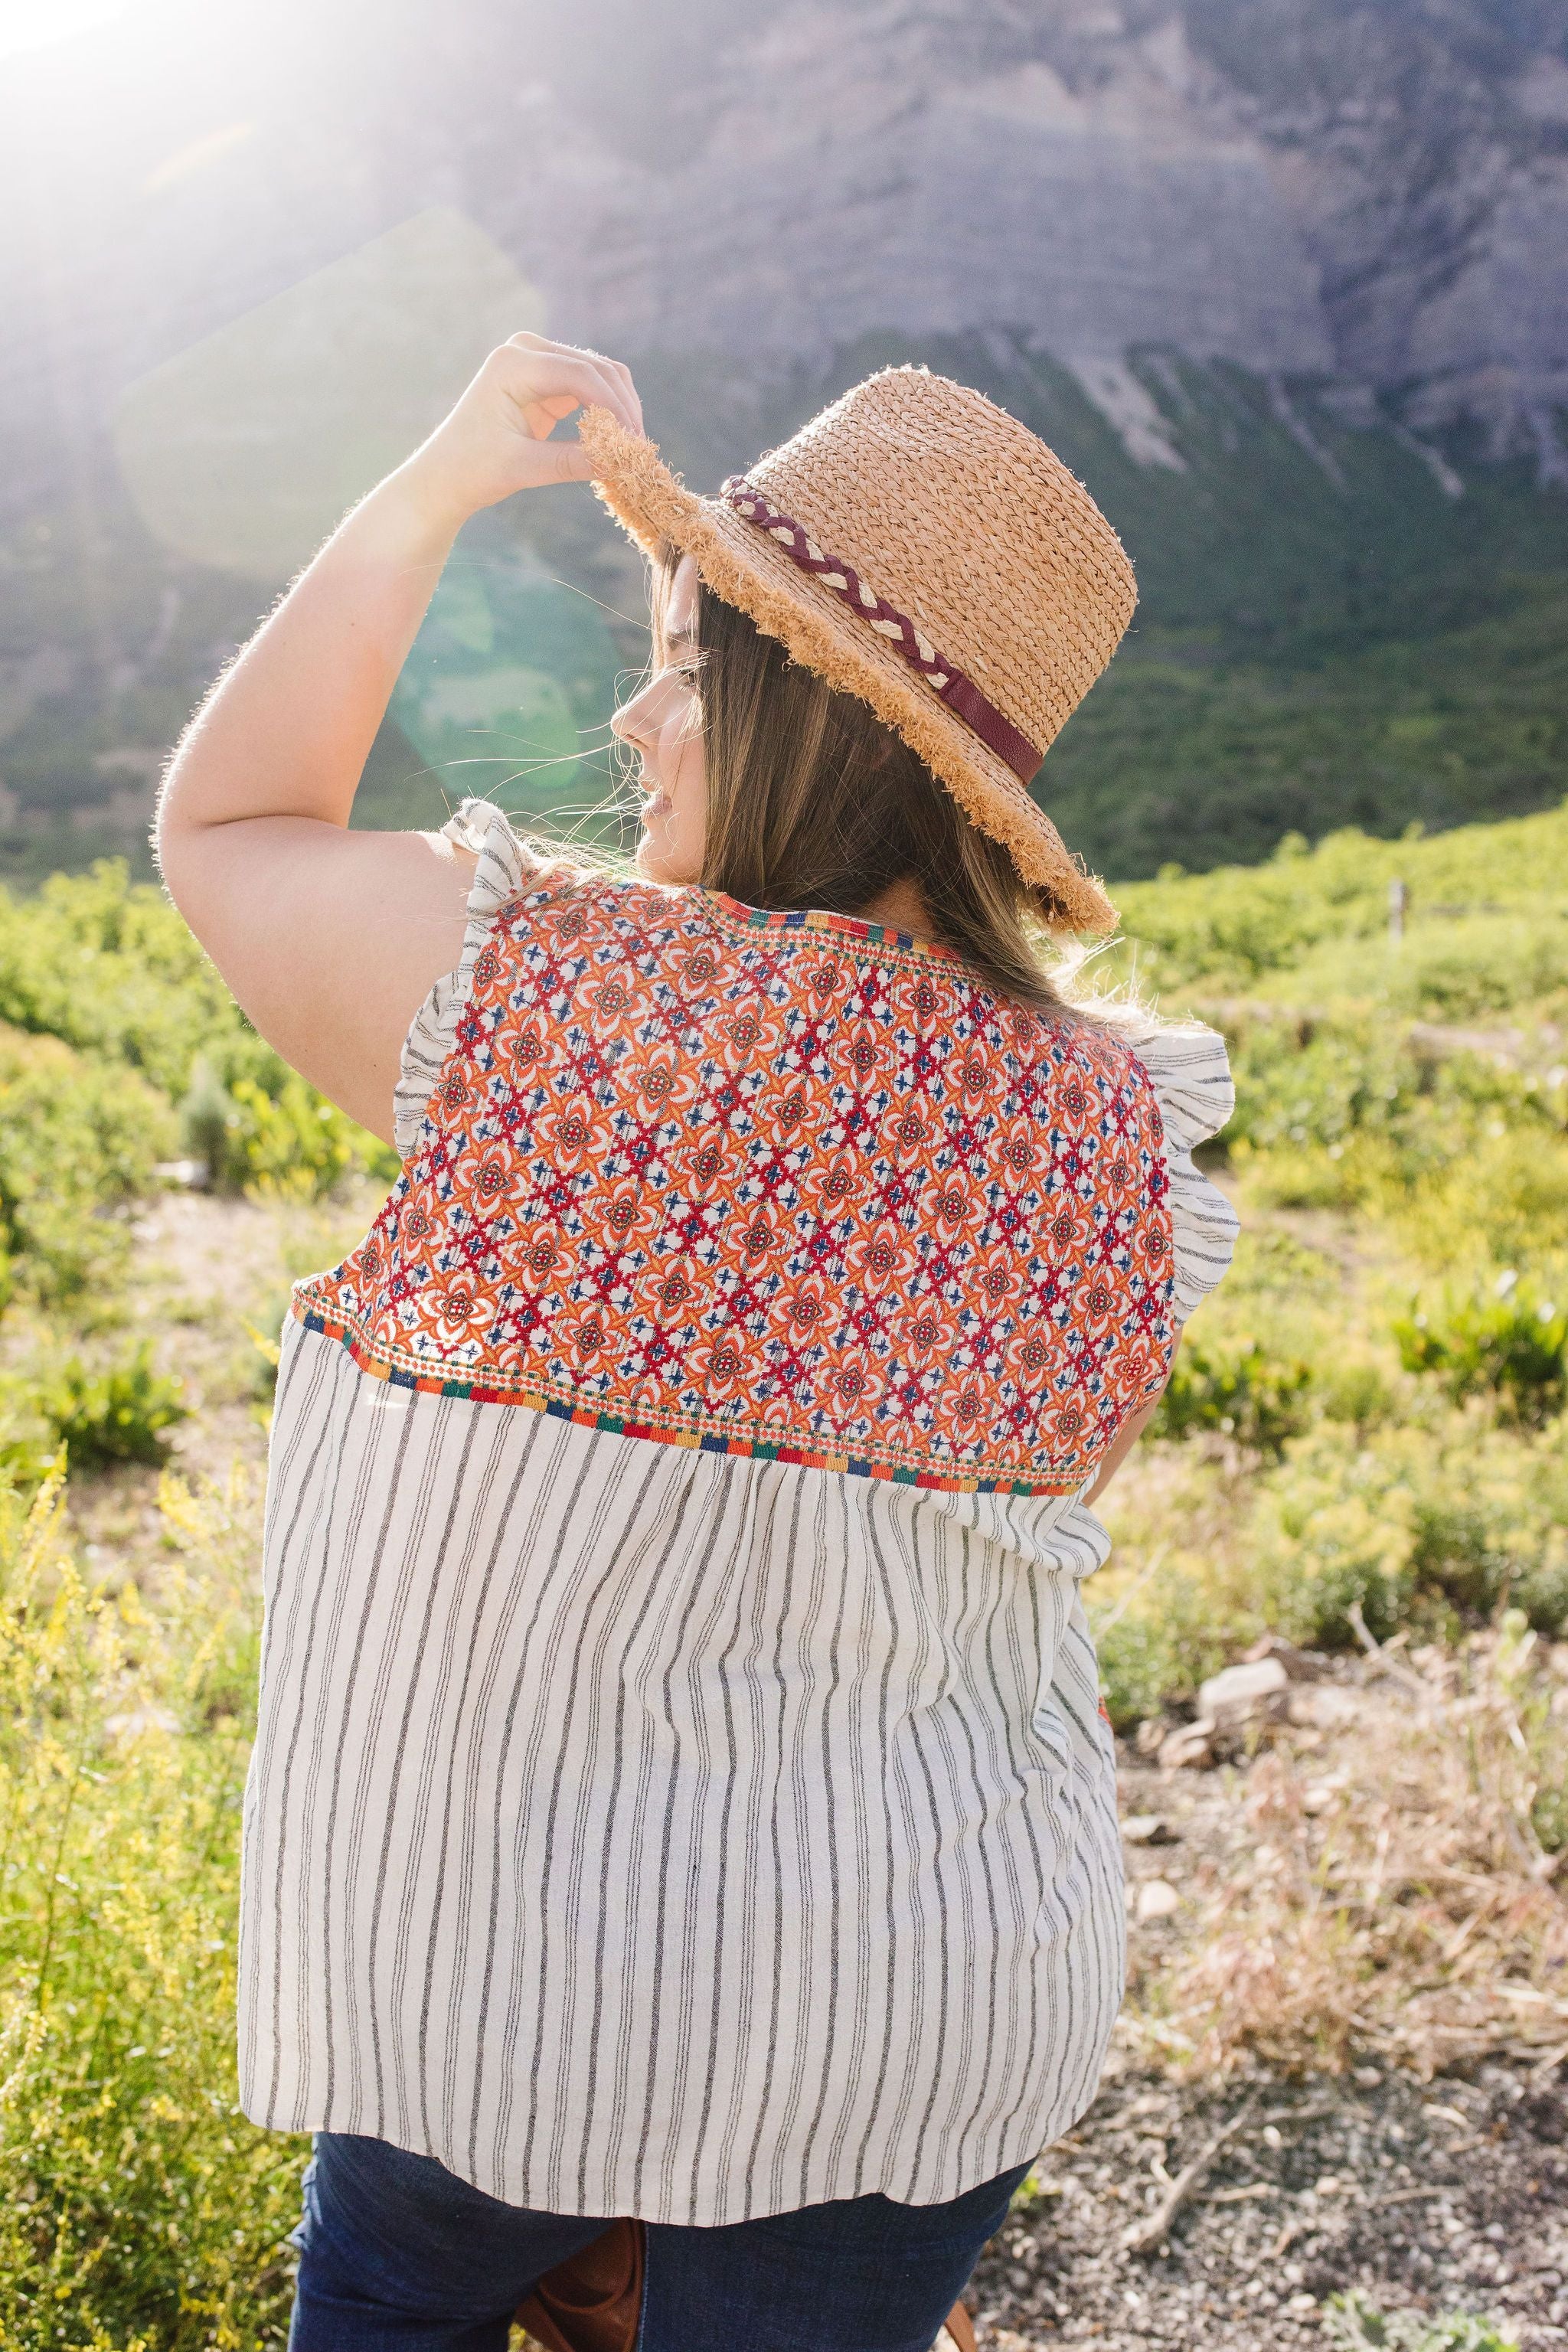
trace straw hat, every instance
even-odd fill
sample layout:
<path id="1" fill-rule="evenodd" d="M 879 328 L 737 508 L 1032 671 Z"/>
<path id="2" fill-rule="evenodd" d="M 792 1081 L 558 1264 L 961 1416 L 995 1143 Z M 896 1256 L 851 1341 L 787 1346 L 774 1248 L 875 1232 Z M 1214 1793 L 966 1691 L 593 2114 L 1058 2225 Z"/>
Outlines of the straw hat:
<path id="1" fill-rule="evenodd" d="M 1135 605 L 1134 575 L 1125 551 L 1087 490 L 1040 439 L 978 393 L 918 367 L 882 370 L 857 385 L 711 499 L 697 497 L 660 460 L 655 443 L 628 435 L 604 408 L 585 410 L 578 428 L 595 463 L 596 492 L 645 551 L 667 540 L 694 557 L 704 581 L 835 688 L 858 696 L 928 763 L 977 827 L 1005 845 L 1024 878 L 1053 895 L 1060 928 L 1098 933 L 1114 928 L 1115 913 L 1100 885 L 1075 860 L 1026 787 L 1047 748 L 1111 657 Z"/>

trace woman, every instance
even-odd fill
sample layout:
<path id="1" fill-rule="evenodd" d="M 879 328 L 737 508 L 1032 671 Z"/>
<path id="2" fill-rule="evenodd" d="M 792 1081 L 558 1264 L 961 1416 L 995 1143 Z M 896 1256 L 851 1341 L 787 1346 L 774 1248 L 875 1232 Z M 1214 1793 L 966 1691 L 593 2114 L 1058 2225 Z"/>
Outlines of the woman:
<path id="1" fill-rule="evenodd" d="M 405 1171 L 362 1246 L 294 1296 L 272 1432 L 261 1716 L 247 1803 L 239 2011 L 243 2101 L 260 2124 L 313 2133 L 294 2347 L 503 2347 L 510 2308 L 616 2215 L 646 2222 L 644 2350 L 928 2347 L 1029 2162 L 1090 2100 L 1122 1986 L 1122 1912 L 1112 1747 L 1078 1586 L 1109 1548 L 1089 1507 L 1155 1408 L 1181 1321 L 1227 1261 L 1231 1213 L 1189 1158 L 1231 1107 L 1223 1047 L 1210 1031 L 1132 1031 L 1062 1001 L 1036 950 L 1037 929 L 1102 930 L 1115 919 L 1023 783 L 1127 625 L 1131 567 L 1089 497 L 1041 443 L 977 394 L 914 369 L 871 377 L 712 501 L 694 498 L 660 465 L 624 367 L 526 334 L 495 352 L 435 436 L 355 509 L 213 693 L 173 763 L 158 834 L 167 886 L 258 1028 L 301 1073 L 403 1153 Z M 585 477 L 653 559 L 658 671 L 615 719 L 647 794 L 635 877 L 549 855 L 473 802 L 437 836 L 348 832 L 355 782 L 444 559 L 469 513 L 520 488 Z"/>

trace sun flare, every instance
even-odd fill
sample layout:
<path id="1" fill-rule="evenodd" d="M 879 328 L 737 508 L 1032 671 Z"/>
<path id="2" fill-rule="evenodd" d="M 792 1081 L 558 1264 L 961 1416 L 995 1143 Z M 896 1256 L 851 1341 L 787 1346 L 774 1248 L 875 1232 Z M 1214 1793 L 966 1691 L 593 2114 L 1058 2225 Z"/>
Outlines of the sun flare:
<path id="1" fill-rule="evenodd" d="M 0 0 L 0 61 L 16 53 L 42 48 L 97 26 L 122 14 L 134 0 Z"/>

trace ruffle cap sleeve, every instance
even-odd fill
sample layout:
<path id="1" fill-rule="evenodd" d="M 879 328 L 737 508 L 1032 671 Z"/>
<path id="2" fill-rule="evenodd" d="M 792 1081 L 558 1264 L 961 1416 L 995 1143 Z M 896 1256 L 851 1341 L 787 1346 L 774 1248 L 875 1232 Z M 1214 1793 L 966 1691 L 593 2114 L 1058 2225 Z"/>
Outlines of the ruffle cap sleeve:
<path id="1" fill-rule="evenodd" d="M 1173 1313 L 1184 1324 L 1202 1300 L 1220 1281 L 1230 1264 L 1240 1223 L 1234 1206 L 1217 1186 L 1193 1164 L 1192 1150 L 1224 1129 L 1235 1108 L 1235 1091 L 1224 1039 L 1212 1028 L 1194 1024 L 1157 1028 L 1135 1048 L 1159 1104 L 1165 1136 L 1174 1281 Z"/>
<path id="2" fill-rule="evenodd" d="M 395 1097 L 394 1143 L 405 1159 L 414 1149 L 434 1085 L 454 1045 L 458 1015 L 471 992 L 475 961 L 496 917 L 538 871 L 539 860 L 514 830 L 504 813 L 481 798 L 466 799 L 441 829 L 441 837 L 477 856 L 478 862 L 467 900 L 467 923 L 460 960 L 455 971 L 437 981 L 414 1020 L 404 1042 Z"/>

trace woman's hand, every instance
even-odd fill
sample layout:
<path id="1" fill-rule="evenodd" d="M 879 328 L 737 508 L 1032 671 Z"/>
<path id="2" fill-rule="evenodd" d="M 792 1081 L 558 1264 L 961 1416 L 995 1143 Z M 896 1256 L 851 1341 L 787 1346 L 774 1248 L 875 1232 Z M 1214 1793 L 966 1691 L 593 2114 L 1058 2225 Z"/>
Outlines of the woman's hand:
<path id="1" fill-rule="evenodd" d="M 641 404 L 628 368 L 595 353 L 522 331 L 491 352 L 447 416 L 399 472 L 442 517 L 462 519 L 526 488 L 589 478 L 592 469 L 587 453 L 576 441 L 551 439 L 555 425 L 582 406 L 603 405 L 631 433 L 642 435 Z"/>

